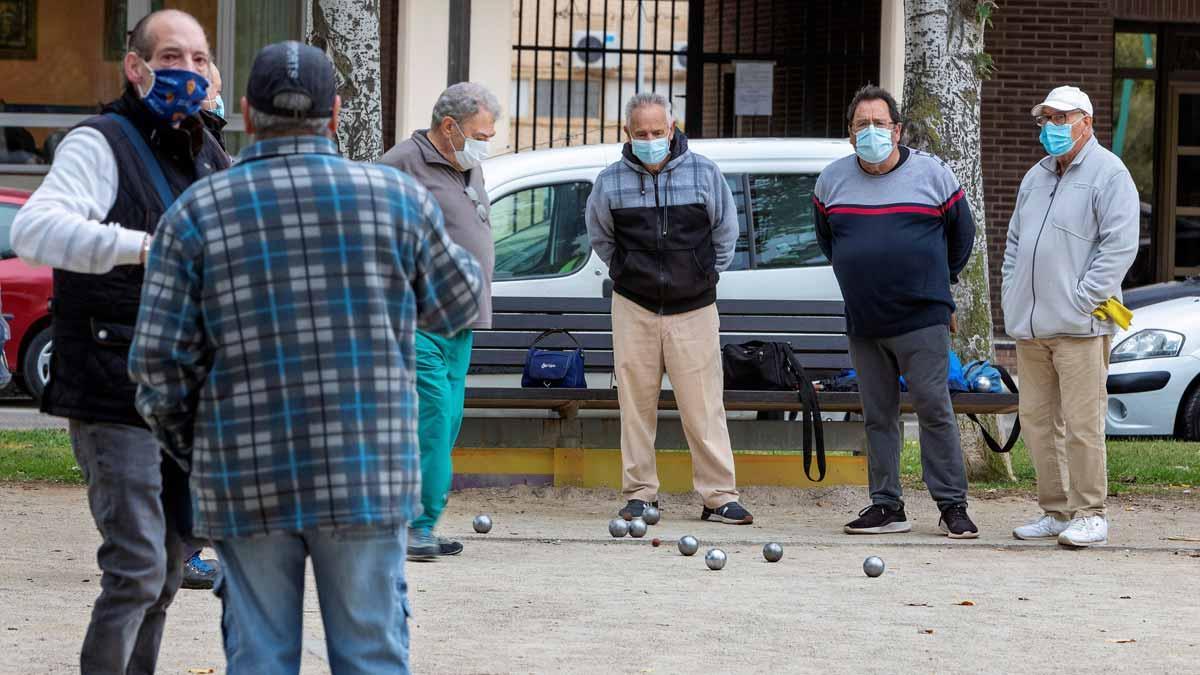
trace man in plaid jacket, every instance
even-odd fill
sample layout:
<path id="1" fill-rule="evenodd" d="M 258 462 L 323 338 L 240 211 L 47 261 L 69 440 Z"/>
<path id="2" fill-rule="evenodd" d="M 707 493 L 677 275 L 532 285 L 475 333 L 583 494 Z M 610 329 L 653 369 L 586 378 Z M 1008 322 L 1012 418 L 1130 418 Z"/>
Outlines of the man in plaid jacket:
<path id="1" fill-rule="evenodd" d="M 257 137 L 233 169 L 196 183 L 165 213 L 149 256 L 140 314 L 130 357 L 130 374 L 139 384 L 137 407 L 171 456 L 190 469 L 195 535 L 213 540 L 225 568 L 216 592 L 223 600 L 225 645 L 230 672 L 298 672 L 306 555 L 312 558 L 333 671 L 407 672 L 407 603 L 404 572 L 406 524 L 418 514 L 420 487 L 414 357 L 416 328 L 447 336 L 468 326 L 477 313 L 481 286 L 478 263 L 446 236 L 440 210 L 428 192 L 408 176 L 385 166 L 353 163 L 340 157 L 332 139 L 340 106 L 332 65 L 322 51 L 293 42 L 268 45 L 254 60 L 242 106 L 247 130 Z"/>

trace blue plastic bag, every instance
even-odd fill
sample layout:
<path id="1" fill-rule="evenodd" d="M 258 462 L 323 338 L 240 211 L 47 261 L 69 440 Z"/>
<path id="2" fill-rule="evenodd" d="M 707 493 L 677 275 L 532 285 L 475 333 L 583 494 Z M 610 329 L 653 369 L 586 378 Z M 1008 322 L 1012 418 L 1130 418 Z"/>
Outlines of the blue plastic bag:
<path id="1" fill-rule="evenodd" d="M 1002 393 L 1003 389 L 1002 380 L 1000 372 L 986 360 L 978 360 L 968 363 L 964 368 L 964 376 L 970 391 L 980 393 Z"/>

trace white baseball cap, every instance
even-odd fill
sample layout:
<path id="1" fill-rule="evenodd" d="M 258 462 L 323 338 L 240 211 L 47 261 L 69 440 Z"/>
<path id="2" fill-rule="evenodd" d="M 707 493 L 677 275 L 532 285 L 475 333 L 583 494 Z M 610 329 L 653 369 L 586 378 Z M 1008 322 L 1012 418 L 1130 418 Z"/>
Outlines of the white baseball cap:
<path id="1" fill-rule="evenodd" d="M 1077 87 L 1068 85 L 1059 87 L 1052 90 L 1044 101 L 1034 106 L 1031 110 L 1031 115 L 1035 117 L 1042 115 L 1042 107 L 1050 107 L 1063 112 L 1081 110 L 1089 116 L 1093 116 L 1093 107 L 1089 96 Z"/>

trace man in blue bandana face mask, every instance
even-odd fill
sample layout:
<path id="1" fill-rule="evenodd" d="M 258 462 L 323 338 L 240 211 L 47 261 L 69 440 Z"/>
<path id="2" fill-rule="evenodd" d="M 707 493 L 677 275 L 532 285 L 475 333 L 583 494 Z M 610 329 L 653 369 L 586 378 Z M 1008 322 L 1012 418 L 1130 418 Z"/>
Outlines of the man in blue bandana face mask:
<path id="1" fill-rule="evenodd" d="M 134 406 L 136 387 L 128 375 L 128 353 L 141 298 L 143 266 L 158 221 L 174 199 L 197 180 L 228 167 L 228 158 L 196 114 L 207 90 L 208 42 L 202 26 L 186 13 L 168 9 L 144 17 L 131 33 L 122 68 L 126 84 L 124 95 L 70 131 L 58 146 L 49 174 L 12 223 L 12 248 L 28 262 L 54 267 L 54 353 L 41 403 L 42 411 L 68 419 L 73 451 L 88 486 L 88 501 L 103 542 L 97 559 L 103 575 L 79 658 L 82 673 L 154 672 L 167 609 L 180 585 L 191 522 L 186 463 L 163 455 L 160 444 Z"/>
<path id="2" fill-rule="evenodd" d="M 1050 539 L 1070 548 L 1107 543 L 1106 498 L 1108 489 L 1105 438 L 1108 365 L 1113 336 L 1119 329 L 1111 316 L 1096 309 L 1120 303 L 1122 281 L 1135 259 L 1139 242 L 1140 209 L 1137 188 L 1121 159 L 1099 144 L 1093 133 L 1093 106 L 1087 94 L 1073 86 L 1060 86 L 1030 110 L 1046 154 L 1023 178 L 1009 226 L 1002 270 L 1002 297 L 1006 334 L 1015 339 L 1020 382 L 1020 414 L 1023 436 L 1037 472 L 1040 515 L 1012 532 L 1017 539 Z"/>

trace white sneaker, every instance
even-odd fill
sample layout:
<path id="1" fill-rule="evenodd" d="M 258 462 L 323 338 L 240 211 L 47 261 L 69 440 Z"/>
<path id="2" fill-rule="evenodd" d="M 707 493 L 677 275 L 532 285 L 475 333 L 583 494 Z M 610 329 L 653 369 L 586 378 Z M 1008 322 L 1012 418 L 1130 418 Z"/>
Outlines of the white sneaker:
<path id="1" fill-rule="evenodd" d="M 1102 545 L 1107 543 L 1108 525 L 1104 516 L 1094 515 L 1073 519 L 1068 527 L 1059 535 L 1058 540 L 1060 545 L 1072 547 L 1086 547 L 1094 545 Z"/>
<path id="2" fill-rule="evenodd" d="M 1034 521 L 1016 528 L 1012 532 L 1015 539 L 1026 540 L 1056 538 L 1070 525 L 1070 521 L 1061 521 L 1047 514 Z"/>

